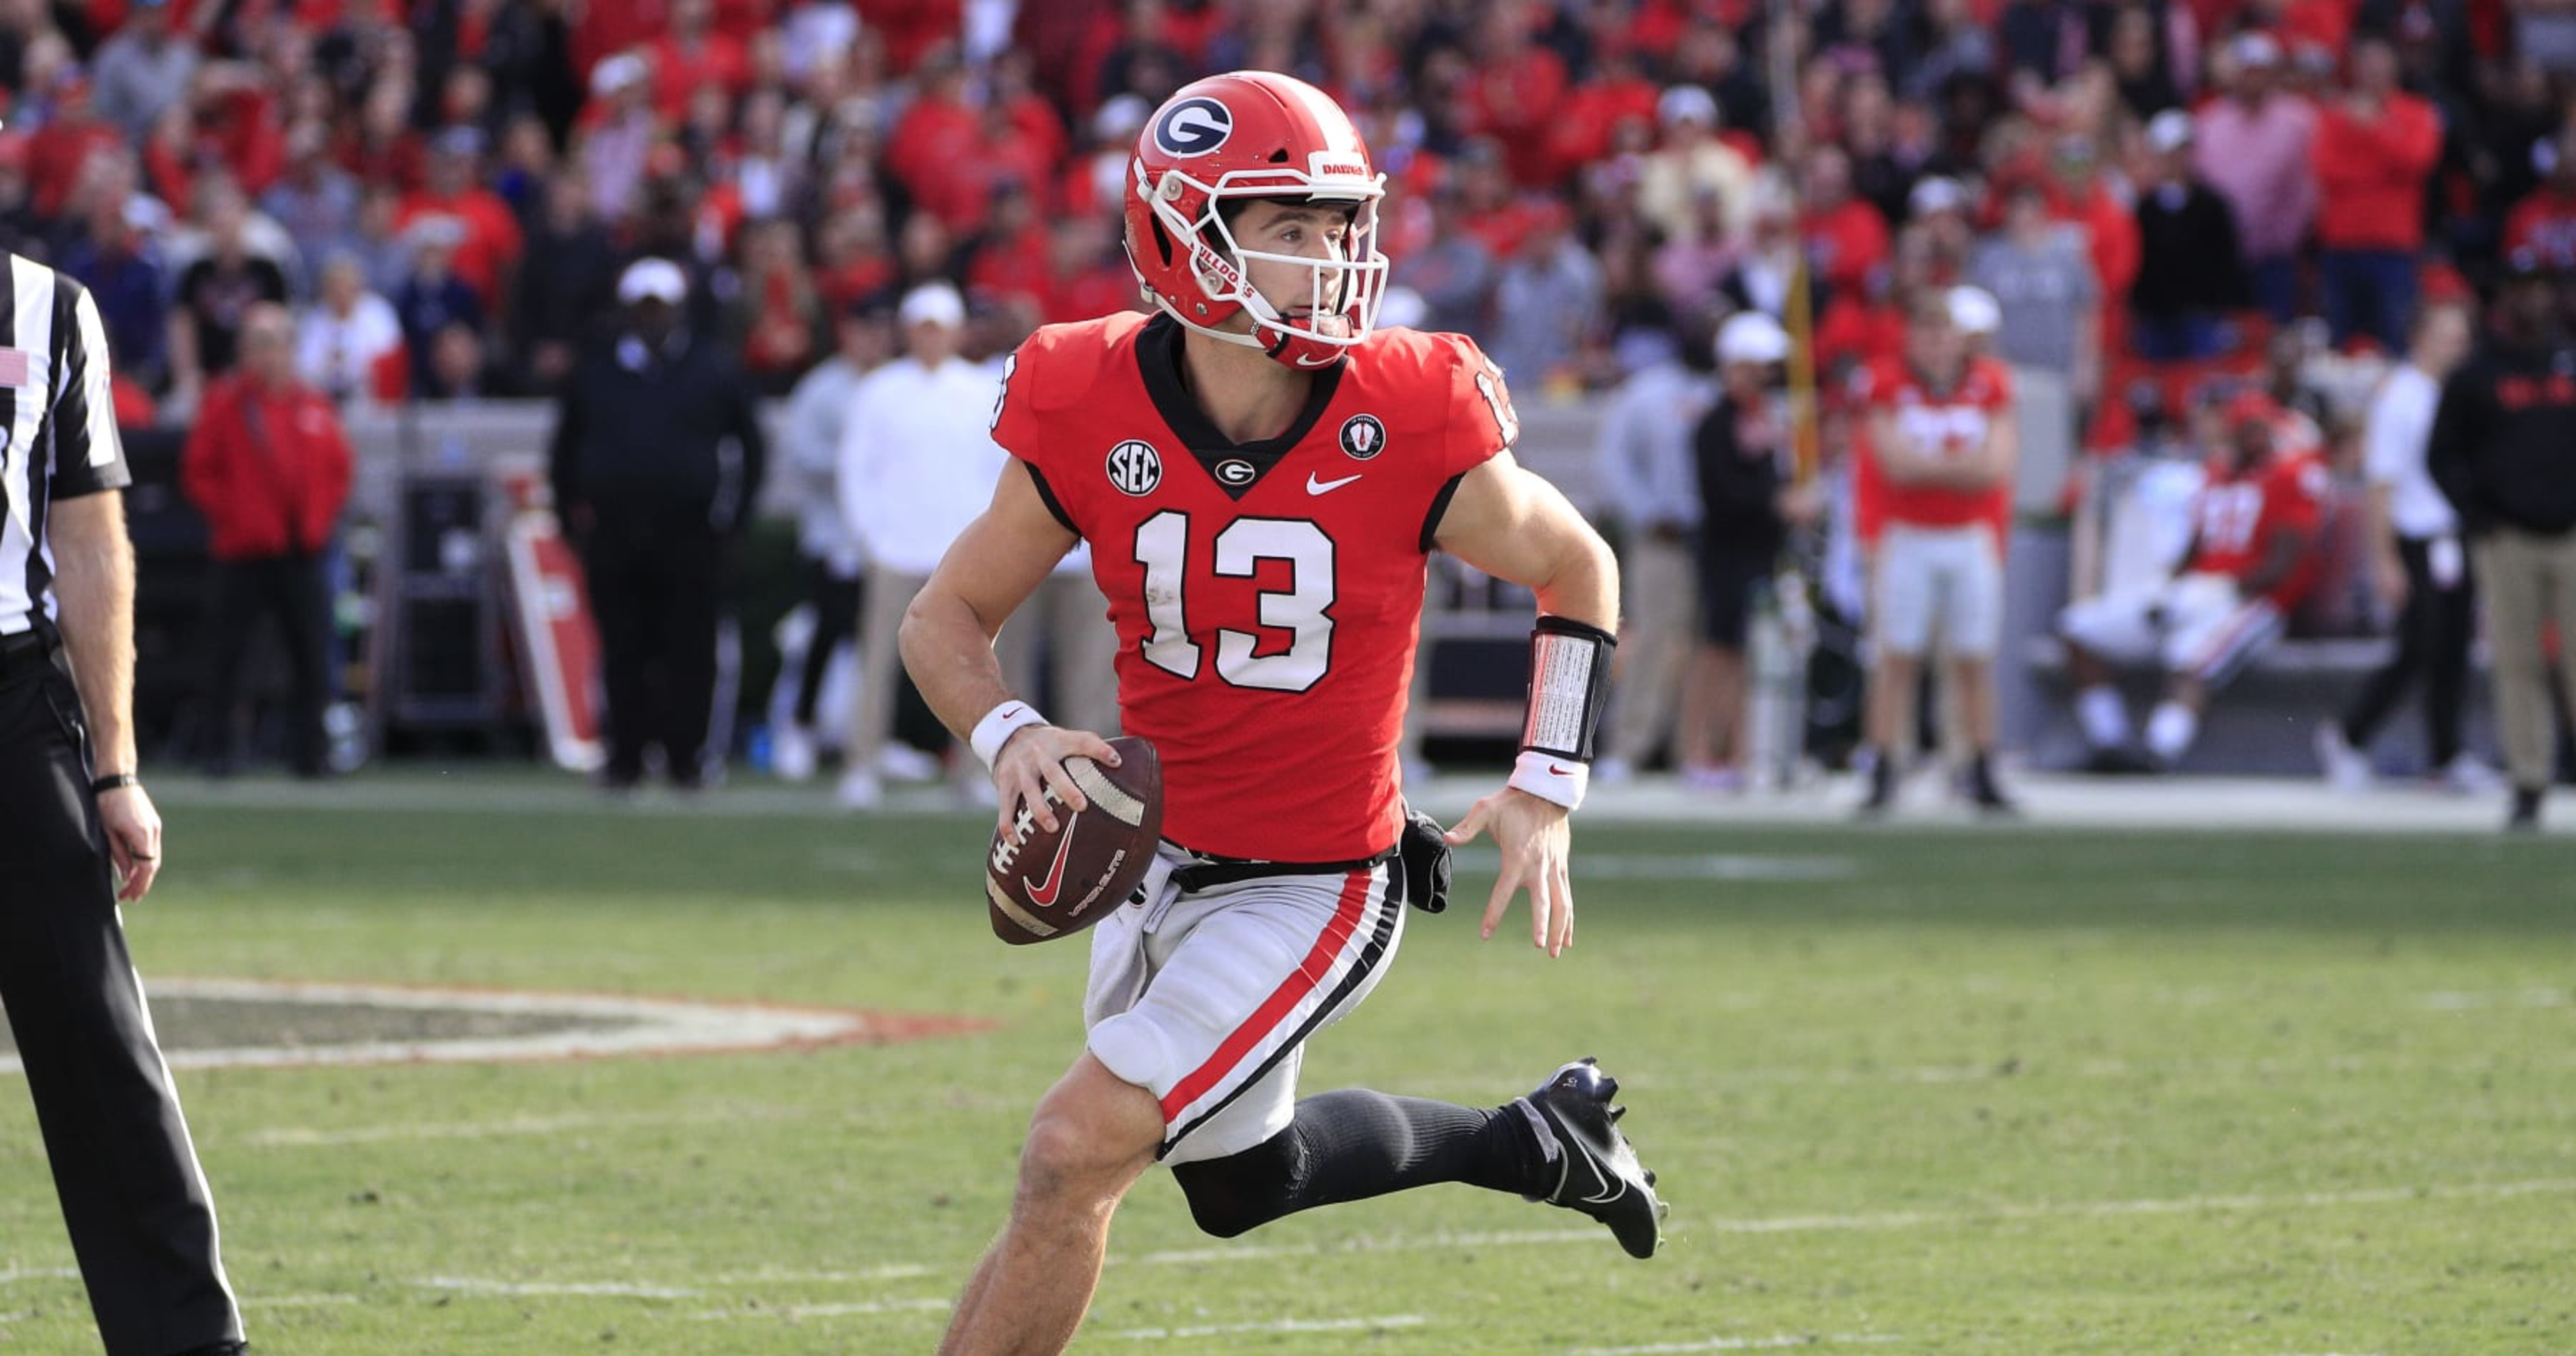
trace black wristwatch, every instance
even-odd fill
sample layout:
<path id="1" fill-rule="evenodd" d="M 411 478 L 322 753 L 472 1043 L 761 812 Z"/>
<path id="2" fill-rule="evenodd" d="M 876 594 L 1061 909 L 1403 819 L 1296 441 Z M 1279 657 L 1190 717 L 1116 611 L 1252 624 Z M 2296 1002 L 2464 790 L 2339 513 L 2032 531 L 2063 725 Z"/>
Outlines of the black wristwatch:
<path id="1" fill-rule="evenodd" d="M 91 788 L 94 794 L 103 794 L 110 791 L 127 787 L 138 787 L 142 784 L 139 777 L 136 773 L 128 771 L 103 775 L 95 778 L 91 784 Z"/>

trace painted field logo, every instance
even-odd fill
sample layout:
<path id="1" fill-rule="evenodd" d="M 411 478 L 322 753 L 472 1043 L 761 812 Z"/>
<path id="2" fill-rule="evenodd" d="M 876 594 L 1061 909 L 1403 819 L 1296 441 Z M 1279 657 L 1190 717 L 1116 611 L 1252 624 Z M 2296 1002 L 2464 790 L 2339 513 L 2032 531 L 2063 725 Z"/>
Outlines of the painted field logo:
<path id="1" fill-rule="evenodd" d="M 221 979 L 167 979 L 150 984 L 150 996 L 167 1060 L 173 1068 L 342 1066 L 395 1063 L 468 1063 L 734 1052 L 856 1043 L 885 1043 L 960 1034 L 990 1025 L 972 1018 L 619 995 Z M 0 1037 L 0 1074 L 24 1072 L 11 1041 Z"/>

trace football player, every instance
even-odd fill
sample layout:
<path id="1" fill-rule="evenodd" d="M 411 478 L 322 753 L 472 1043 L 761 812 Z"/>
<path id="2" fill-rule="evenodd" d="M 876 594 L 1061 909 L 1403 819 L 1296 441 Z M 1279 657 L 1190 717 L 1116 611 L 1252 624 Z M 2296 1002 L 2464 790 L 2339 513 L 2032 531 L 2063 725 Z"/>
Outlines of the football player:
<path id="1" fill-rule="evenodd" d="M 1864 732 L 1875 753 L 1863 814 L 1877 815 L 1890 809 L 1914 741 L 1910 733 L 1924 657 L 1938 639 L 1970 759 L 1963 782 L 1980 810 L 2009 813 L 2014 807 L 1996 782 L 1992 758 L 1998 733 L 1993 663 L 2003 632 L 2002 546 L 2008 529 L 2017 443 L 2009 368 L 1973 353 L 1954 316 L 1951 291 L 1925 287 L 1910 302 L 1905 355 L 1864 372 L 1859 393 L 1868 407 L 1864 453 L 1855 467 L 1855 493 L 1876 533 L 1870 607 L 1873 659 Z"/>
<path id="2" fill-rule="evenodd" d="M 1009 1222 L 960 1298 L 943 1353 L 1060 1352 L 1089 1305 L 1115 1204 L 1157 1160 L 1170 1167 L 1202 1229 L 1230 1237 L 1292 1212 L 1439 1182 L 1463 1182 L 1569 1207 L 1601 1220 L 1634 1256 L 1656 1251 L 1662 1205 L 1614 1121 L 1614 1082 L 1588 1060 L 1565 1065 L 1530 1095 L 1481 1109 L 1354 1089 L 1295 1098 L 1303 1044 L 1366 998 L 1393 959 L 1410 901 L 1436 909 L 1449 846 L 1490 833 L 1503 861 L 1481 925 L 1490 937 L 1516 893 L 1528 894 L 1532 942 L 1553 958 L 1573 940 L 1567 816 L 1582 799 L 1614 641 L 1616 572 L 1610 552 L 1559 492 L 1514 462 L 1517 421 L 1500 371 L 1466 338 L 1372 326 L 1389 264 L 1375 244 L 1383 180 L 1345 112 L 1314 87 L 1273 73 L 1237 72 L 1193 82 L 1160 106 L 1141 133 L 1126 189 L 1126 251 L 1154 312 L 1041 328 L 1013 357 L 993 427 L 1014 463 L 905 617 L 901 650 L 929 704 L 991 764 L 1003 812 L 1025 801 L 1046 829 L 1086 804 L 1062 760 L 1115 758 L 1098 734 L 1050 725 L 1002 683 L 991 639 L 1064 552 L 1085 540 L 1120 637 L 1117 671 L 1123 728 L 1156 742 L 1164 769 L 1164 844 L 1142 887 L 1094 931 L 1084 1052 L 1036 1107 Z M 1507 782 L 1446 833 L 1411 819 L 1399 797 L 1398 742 L 1431 551 L 1533 588 L 1539 605 L 1524 750 Z"/>
<path id="3" fill-rule="evenodd" d="M 2181 573 L 2155 588 L 2099 595 L 2070 605 L 2059 620 L 2077 693 L 2077 714 L 2097 771 L 2165 770 L 2177 764 L 2194 740 L 2209 696 L 2281 633 L 2286 616 L 2315 584 L 2321 558 L 2313 551 L 2329 481 L 2315 425 L 2257 389 L 2236 394 L 2223 409 L 2226 440 L 2193 504 L 2194 532 Z M 2167 674 L 2167 692 L 2149 718 L 2144 759 L 2131 749 L 2128 714 L 2113 683 L 2112 663 L 2160 662 Z"/>

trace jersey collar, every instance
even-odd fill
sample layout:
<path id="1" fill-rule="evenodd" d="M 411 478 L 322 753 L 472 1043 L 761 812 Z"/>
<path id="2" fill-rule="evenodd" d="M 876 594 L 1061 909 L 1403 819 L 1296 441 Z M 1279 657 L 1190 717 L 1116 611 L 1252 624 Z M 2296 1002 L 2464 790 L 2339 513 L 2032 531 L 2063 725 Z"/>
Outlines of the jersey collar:
<path id="1" fill-rule="evenodd" d="M 1317 372 L 1303 408 L 1285 431 L 1272 438 L 1243 443 L 1233 442 L 1215 427 L 1181 382 L 1181 364 L 1184 327 L 1162 314 L 1147 322 L 1134 345 L 1143 385 L 1161 418 L 1214 482 L 1231 498 L 1238 501 L 1312 431 L 1331 403 L 1349 359 Z M 1251 467 L 1251 474 L 1230 481 L 1221 467 L 1238 462 Z"/>

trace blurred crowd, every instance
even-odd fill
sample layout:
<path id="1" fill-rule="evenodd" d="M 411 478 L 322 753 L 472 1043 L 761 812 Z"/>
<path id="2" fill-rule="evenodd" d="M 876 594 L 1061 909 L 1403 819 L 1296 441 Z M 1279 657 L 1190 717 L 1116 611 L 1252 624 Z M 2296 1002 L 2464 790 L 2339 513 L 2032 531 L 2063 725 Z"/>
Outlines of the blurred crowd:
<path id="1" fill-rule="evenodd" d="M 2416 299 L 2522 245 L 2576 263 L 2576 142 L 2564 133 L 2576 14 L 2541 0 L 1832 0 L 1767 7 L 1744 0 L 771 0 L 10 0 L 0 7 L 0 242 L 61 266 L 99 291 L 133 414 L 182 413 L 234 358 L 242 316 L 255 299 L 294 305 L 303 375 L 340 400 L 540 393 L 568 372 L 624 261 L 649 254 L 685 260 L 702 325 L 720 327 L 773 394 L 823 358 L 843 307 L 941 277 L 1020 326 L 1130 305 L 1115 218 L 1126 149 L 1152 104 L 1198 73 L 1254 65 L 1310 78 L 1354 109 L 1393 184 L 1384 243 L 1429 326 L 1476 334 L 1527 390 L 1610 385 L 1667 341 L 1676 316 L 1723 298 L 1781 312 L 1792 261 L 1815 265 L 1816 356 L 1827 370 L 1894 352 L 1910 285 L 1977 279 L 2004 307 L 2003 355 L 2065 371 L 2114 439 L 2139 362 L 2208 362 L 2261 353 L 2266 332 L 2314 314 L 2332 342 L 2398 347 Z"/>

